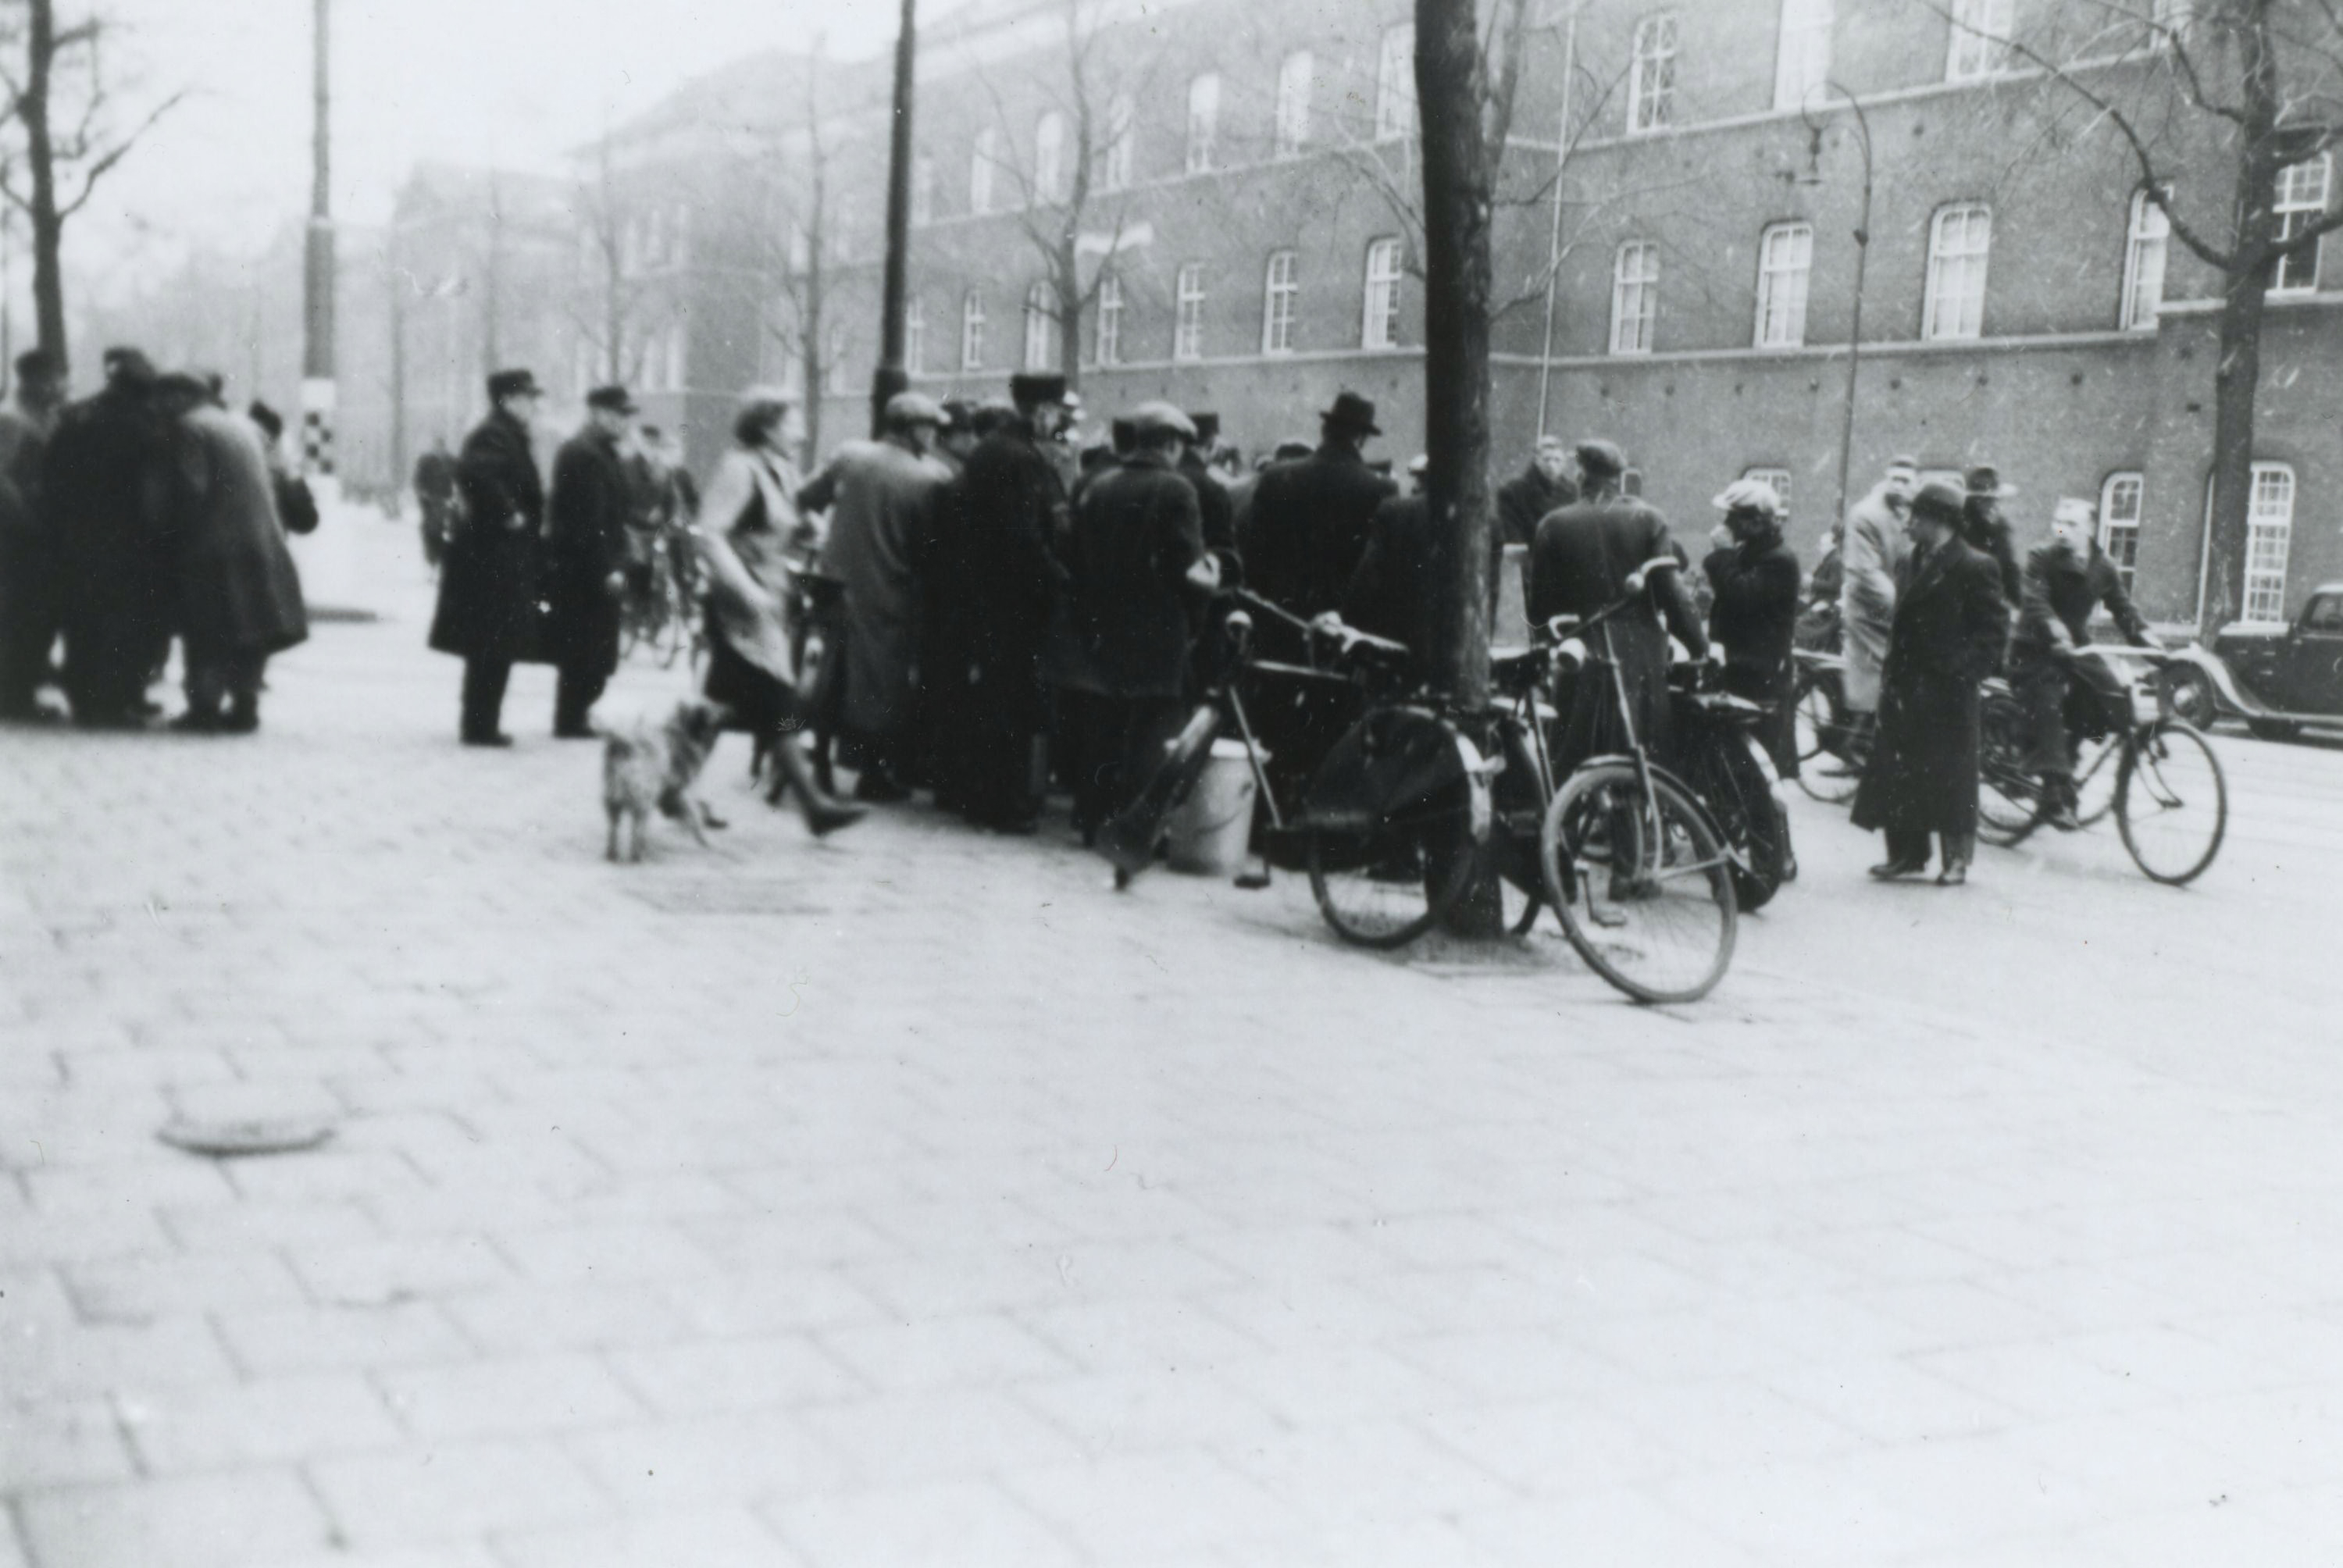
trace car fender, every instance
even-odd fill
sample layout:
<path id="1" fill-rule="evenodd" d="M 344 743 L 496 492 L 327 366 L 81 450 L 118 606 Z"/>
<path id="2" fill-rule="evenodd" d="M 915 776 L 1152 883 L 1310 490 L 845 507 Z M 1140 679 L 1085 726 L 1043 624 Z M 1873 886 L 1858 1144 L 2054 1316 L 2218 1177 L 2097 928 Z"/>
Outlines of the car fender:
<path id="1" fill-rule="evenodd" d="M 2220 656 L 2193 643 L 2168 650 L 2167 670 L 2174 667 L 2185 666 L 2201 673 L 2212 687 L 2220 704 L 2226 710 L 2247 717 L 2267 717 L 2272 710 L 2250 696 Z"/>

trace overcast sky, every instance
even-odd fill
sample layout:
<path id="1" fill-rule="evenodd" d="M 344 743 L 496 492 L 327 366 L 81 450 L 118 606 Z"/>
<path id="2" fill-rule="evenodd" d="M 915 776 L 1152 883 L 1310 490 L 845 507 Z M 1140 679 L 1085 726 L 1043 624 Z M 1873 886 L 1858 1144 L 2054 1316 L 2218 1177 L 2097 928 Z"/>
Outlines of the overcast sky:
<path id="1" fill-rule="evenodd" d="M 831 53 L 854 56 L 887 46 L 895 29 L 893 0 L 334 0 L 334 203 L 339 218 L 380 222 L 407 168 L 422 157 L 543 167 L 608 124 L 642 110 L 696 75 L 762 48 L 809 46 L 819 29 Z M 185 86 L 194 93 L 108 180 L 68 241 L 68 272 L 106 293 L 170 267 L 190 242 L 236 252 L 259 249 L 284 221 L 307 210 L 309 174 L 311 0 L 94 0 L 132 29 L 106 56 L 140 104 Z M 80 15 L 87 0 L 65 0 L 65 15 Z M 939 0 L 923 0 L 923 17 L 948 8 Z"/>

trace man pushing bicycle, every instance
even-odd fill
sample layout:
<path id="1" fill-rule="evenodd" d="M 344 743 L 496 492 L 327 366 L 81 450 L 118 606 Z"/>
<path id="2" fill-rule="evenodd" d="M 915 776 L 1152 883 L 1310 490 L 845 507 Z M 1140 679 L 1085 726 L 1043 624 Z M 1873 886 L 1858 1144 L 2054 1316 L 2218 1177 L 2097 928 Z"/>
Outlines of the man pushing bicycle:
<path id="1" fill-rule="evenodd" d="M 2087 623 L 2095 609 L 2104 606 L 2127 641 L 2136 646 L 2160 647 L 2124 588 L 2118 570 L 2095 540 L 2096 509 L 2087 501 L 2068 497 L 2056 504 L 2049 538 L 2026 556 L 2018 622 L 2010 651 L 2009 683 L 2026 713 L 2029 769 L 2042 779 L 2046 821 L 2069 831 L 2078 827 L 2075 761 L 2080 739 L 2104 734 L 2129 720 L 2129 696 L 2123 682 L 2103 659 L 2077 656 L 2089 640 Z"/>

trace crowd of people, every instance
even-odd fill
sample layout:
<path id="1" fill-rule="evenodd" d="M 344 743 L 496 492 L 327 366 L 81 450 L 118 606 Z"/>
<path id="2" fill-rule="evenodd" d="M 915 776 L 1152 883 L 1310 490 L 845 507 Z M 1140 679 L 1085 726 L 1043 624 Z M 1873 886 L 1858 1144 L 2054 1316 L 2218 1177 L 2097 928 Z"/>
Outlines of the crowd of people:
<path id="1" fill-rule="evenodd" d="M 0 412 L 0 718 L 25 723 L 64 719 L 91 729 L 140 729 L 165 717 L 148 692 L 163 678 L 174 640 L 180 645 L 186 707 L 169 724 L 186 733 L 238 734 L 256 730 L 268 658 L 307 637 L 307 613 L 286 533 L 315 528 L 318 512 L 305 483 L 282 461 L 282 421 L 261 402 L 240 414 L 226 407 L 219 377 L 182 370 L 161 374 L 137 348 L 117 347 L 104 354 L 104 385 L 92 397 L 67 402 L 65 366 L 38 348 L 17 357 L 13 405 Z"/>

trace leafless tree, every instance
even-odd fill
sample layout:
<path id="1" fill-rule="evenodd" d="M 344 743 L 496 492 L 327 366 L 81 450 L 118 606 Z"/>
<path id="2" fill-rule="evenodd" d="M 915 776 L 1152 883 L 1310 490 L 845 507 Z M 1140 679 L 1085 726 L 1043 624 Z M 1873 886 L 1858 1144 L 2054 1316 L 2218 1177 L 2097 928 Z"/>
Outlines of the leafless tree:
<path id="1" fill-rule="evenodd" d="M 2218 274 L 2220 289 L 2209 565 L 2197 635 L 2207 639 L 2240 613 L 2247 543 L 2265 296 L 2280 264 L 2314 254 L 2321 236 L 2343 225 L 2343 210 L 2279 216 L 2278 187 L 2286 170 L 2325 155 L 2343 138 L 2343 6 L 2321 0 L 2061 0 L 2015 36 L 1974 35 L 2016 67 L 2037 70 L 2056 91 L 2045 113 L 2072 112 L 2087 129 L 2111 128 L 2137 169 L 2140 191 L 2168 220 L 2171 236 Z M 2208 156 L 2230 173 L 2227 189 L 2179 194 L 2183 170 Z M 1964 23 L 1935 0 L 1915 0 L 1962 27 Z"/>
<path id="2" fill-rule="evenodd" d="M 568 312 L 574 327 L 592 349 L 602 377 L 613 383 L 629 380 L 639 367 L 642 348 L 639 317 L 644 292 L 628 234 L 638 216 L 629 207 L 618 167 L 613 136 L 607 132 L 595 143 L 591 175 L 577 187 L 581 292 L 570 300 Z M 503 215 L 497 192 L 492 189 L 487 286 L 489 301 L 496 298 Z M 493 323 L 494 304 L 483 306 Z M 486 335 L 492 345 L 496 333 Z"/>
<path id="3" fill-rule="evenodd" d="M 9 0 L 0 13 L 0 85 L 7 94 L 5 115 L 16 144 L 0 167 L 0 196 L 26 216 L 34 250 L 34 288 L 39 345 L 62 361 L 67 351 L 61 255 L 65 226 L 91 200 L 100 182 L 127 156 L 145 134 L 188 95 L 185 89 L 169 94 L 143 110 L 125 109 L 118 80 L 110 74 L 100 45 L 123 31 L 118 22 L 96 14 L 60 24 L 55 0 Z"/>
<path id="4" fill-rule="evenodd" d="M 762 191 L 770 211 L 755 231 L 756 270 L 770 281 L 760 313 L 764 330 L 794 365 L 804 390 L 805 425 L 804 459 L 809 467 L 820 449 L 823 396 L 842 356 L 831 344 L 832 294 L 841 259 L 837 238 L 842 232 L 834 188 L 841 129 L 828 119 L 821 92 L 824 54 L 820 42 L 808 57 L 802 121 L 779 124 L 750 138 L 745 179 Z"/>

